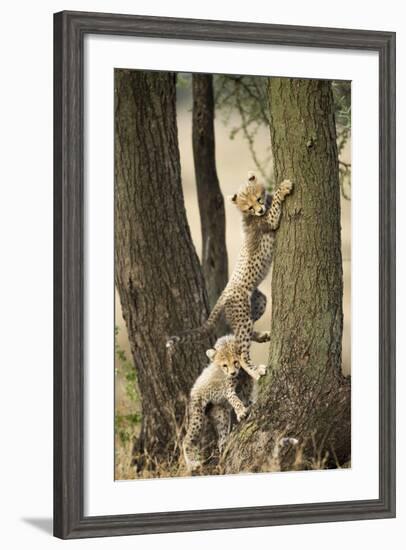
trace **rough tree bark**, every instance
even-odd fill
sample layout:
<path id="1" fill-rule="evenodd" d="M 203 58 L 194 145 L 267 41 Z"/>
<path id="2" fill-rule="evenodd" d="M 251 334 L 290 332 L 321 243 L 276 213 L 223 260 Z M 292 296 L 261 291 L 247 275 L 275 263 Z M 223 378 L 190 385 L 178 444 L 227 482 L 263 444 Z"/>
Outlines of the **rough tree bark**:
<path id="1" fill-rule="evenodd" d="M 207 298 L 200 265 L 192 241 L 187 221 L 182 193 L 176 115 L 174 74 L 125 70 L 115 71 L 115 279 L 127 328 L 142 400 L 142 430 L 137 446 L 139 456 L 150 458 L 150 464 L 175 456 L 179 426 L 184 418 L 186 398 L 193 382 L 201 368 L 205 348 L 179 349 L 172 361 L 166 354 L 165 342 L 168 335 L 202 324 L 207 316 Z"/>
<path id="2" fill-rule="evenodd" d="M 224 200 L 220 187 L 216 169 L 215 152 L 213 80 L 212 75 L 204 74 L 193 74 L 193 124 L 192 131 L 195 174 L 201 223 L 202 243 L 202 267 L 208 295 L 210 308 L 213 307 L 228 281 L 228 260 L 225 236 L 225 217 Z"/>
<path id="3" fill-rule="evenodd" d="M 304 467 L 320 466 L 326 452 L 343 464 L 350 457 L 350 384 L 341 377 L 341 350 L 343 321 L 342 300 L 343 290 L 340 215 L 340 194 L 335 125 L 331 84 L 327 81 L 271 78 L 269 82 L 269 99 L 271 136 L 276 182 L 289 177 L 295 184 L 293 193 L 285 202 L 282 222 L 277 235 L 274 256 L 272 287 L 272 317 L 269 371 L 261 383 L 258 400 L 249 418 L 232 433 L 224 461 L 226 471 L 259 470 L 299 467 L 292 452 L 279 450 L 278 439 L 282 436 L 295 436 L 304 446 Z M 320 459 L 319 464 L 310 463 L 316 456 Z"/>

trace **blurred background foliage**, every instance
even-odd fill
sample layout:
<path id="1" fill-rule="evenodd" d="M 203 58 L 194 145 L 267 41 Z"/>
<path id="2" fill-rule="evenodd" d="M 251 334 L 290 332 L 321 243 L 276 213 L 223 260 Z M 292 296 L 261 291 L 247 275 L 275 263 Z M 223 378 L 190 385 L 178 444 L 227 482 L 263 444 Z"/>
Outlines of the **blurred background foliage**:
<path id="1" fill-rule="evenodd" d="M 239 75 L 214 75 L 213 81 L 216 110 L 225 126 L 229 128 L 229 137 L 232 141 L 238 134 L 243 136 L 247 143 L 253 163 L 257 171 L 267 183 L 271 190 L 275 185 L 272 166 L 271 143 L 266 149 L 265 154 L 260 154 L 255 145 L 257 135 L 261 129 L 269 127 L 269 116 L 267 86 L 268 77 Z M 332 85 L 335 107 L 338 152 L 341 153 L 351 136 L 351 81 L 333 81 Z M 351 171 L 351 164 L 340 160 L 340 181 L 341 191 L 344 198 L 350 199 Z M 178 94 L 182 95 L 189 93 L 193 76 L 189 73 L 179 73 L 177 79 Z"/>

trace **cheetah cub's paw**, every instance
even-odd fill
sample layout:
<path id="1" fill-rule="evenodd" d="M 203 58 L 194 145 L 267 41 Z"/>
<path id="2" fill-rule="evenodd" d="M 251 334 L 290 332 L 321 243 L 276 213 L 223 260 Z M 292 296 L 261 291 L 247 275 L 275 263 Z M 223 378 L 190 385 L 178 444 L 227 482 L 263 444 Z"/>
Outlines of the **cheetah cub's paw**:
<path id="1" fill-rule="evenodd" d="M 279 440 L 279 444 L 281 447 L 290 445 L 295 446 L 297 446 L 299 442 L 297 438 L 289 437 L 283 437 L 283 438 Z"/>
<path id="2" fill-rule="evenodd" d="M 262 333 L 260 333 L 260 337 L 257 340 L 258 343 L 265 343 L 270 341 L 271 339 L 271 332 L 269 331 L 262 331 Z"/>
<path id="3" fill-rule="evenodd" d="M 240 410 L 236 413 L 237 419 L 238 423 L 239 422 L 248 416 L 249 409 L 248 407 L 244 407 L 244 408 Z"/>
<path id="4" fill-rule="evenodd" d="M 259 376 L 264 376 L 266 373 L 266 369 L 267 369 L 266 365 L 260 364 L 262 365 L 258 365 L 257 370 Z"/>
<path id="5" fill-rule="evenodd" d="M 261 376 L 265 375 L 266 371 L 266 366 L 264 365 L 260 365 L 256 366 L 252 365 L 247 365 L 243 366 L 244 370 L 256 381 L 258 381 L 259 380 Z"/>
<path id="6" fill-rule="evenodd" d="M 202 467 L 202 463 L 200 459 L 199 453 L 195 450 L 193 451 L 189 448 L 183 443 L 182 448 L 183 446 L 183 452 L 185 461 L 186 471 L 190 474 L 198 470 Z"/>
<path id="7" fill-rule="evenodd" d="M 284 197 L 288 195 L 292 192 L 293 188 L 293 184 L 290 179 L 286 179 L 282 181 L 279 187 L 279 188 L 281 192 Z"/>

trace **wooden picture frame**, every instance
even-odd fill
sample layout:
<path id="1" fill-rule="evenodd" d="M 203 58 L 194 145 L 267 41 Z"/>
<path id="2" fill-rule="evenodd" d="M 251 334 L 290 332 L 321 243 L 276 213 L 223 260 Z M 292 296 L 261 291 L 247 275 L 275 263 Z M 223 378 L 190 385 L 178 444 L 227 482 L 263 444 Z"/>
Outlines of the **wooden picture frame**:
<path id="1" fill-rule="evenodd" d="M 54 15 L 54 342 L 54 535 L 61 538 L 72 538 L 263 526 L 395 517 L 395 33 L 374 31 L 275 25 L 93 13 L 61 12 Z M 380 130 L 379 217 L 379 317 L 380 329 L 379 362 L 380 375 L 379 430 L 379 498 L 375 500 L 286 505 L 89 517 L 83 513 L 84 480 L 83 465 L 84 435 L 83 423 L 84 407 L 83 384 L 83 222 L 83 42 L 85 34 L 97 34 L 201 40 L 373 51 L 379 53 L 379 126 Z"/>

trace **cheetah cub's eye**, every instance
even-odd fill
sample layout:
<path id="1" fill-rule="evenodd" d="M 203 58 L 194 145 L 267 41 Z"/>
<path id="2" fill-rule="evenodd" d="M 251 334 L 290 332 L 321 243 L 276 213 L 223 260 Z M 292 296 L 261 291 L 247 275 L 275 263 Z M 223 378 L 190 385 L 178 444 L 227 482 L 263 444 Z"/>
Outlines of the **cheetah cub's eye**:
<path id="1" fill-rule="evenodd" d="M 254 207 L 252 205 L 249 209 L 249 211 L 253 212 L 254 211 Z"/>
<path id="2" fill-rule="evenodd" d="M 257 200 L 257 201 L 259 204 L 263 204 L 263 202 L 264 202 L 262 197 L 259 197 Z"/>
<path id="3" fill-rule="evenodd" d="M 227 369 L 228 365 L 226 364 L 224 364 L 222 365 L 224 369 Z"/>

